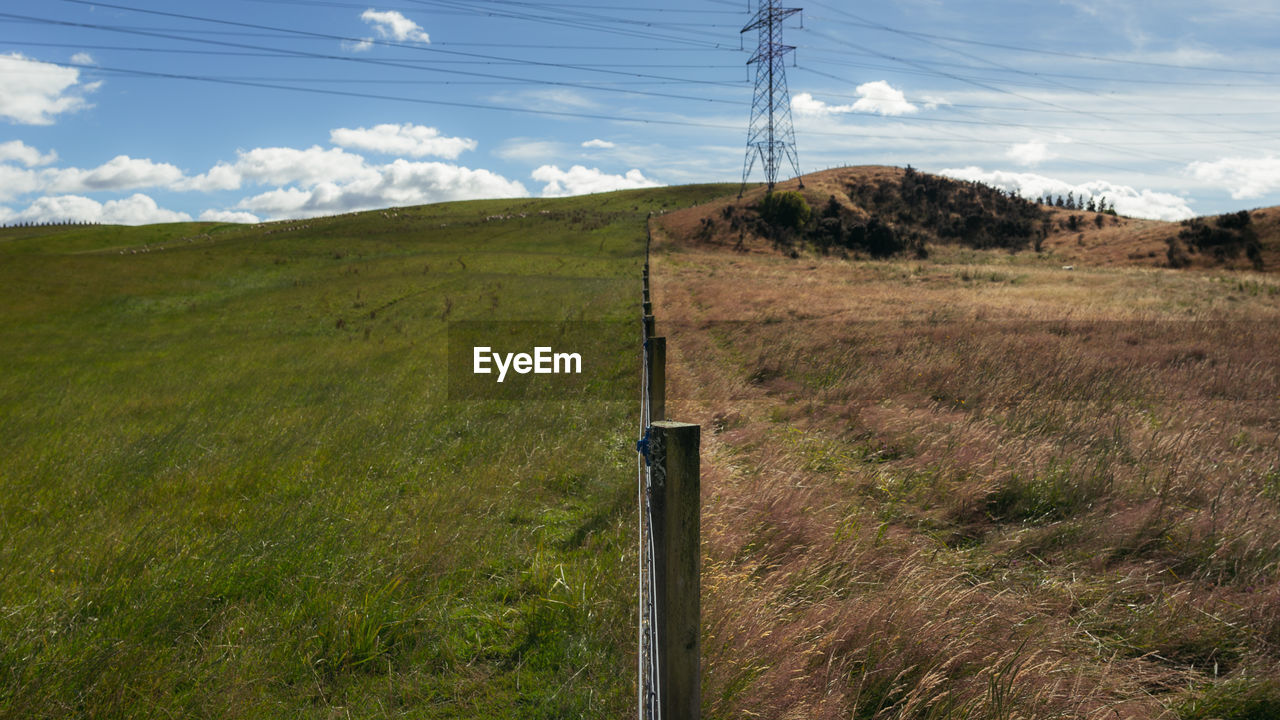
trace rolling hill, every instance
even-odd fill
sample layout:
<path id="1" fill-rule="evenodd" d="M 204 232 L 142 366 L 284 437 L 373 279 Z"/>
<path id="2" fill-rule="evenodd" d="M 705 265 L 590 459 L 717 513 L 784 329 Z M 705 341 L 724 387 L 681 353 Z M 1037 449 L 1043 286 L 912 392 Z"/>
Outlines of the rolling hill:
<path id="1" fill-rule="evenodd" d="M 760 187 L 737 199 L 737 185 L 674 187 L 563 199 L 452 203 L 252 226 L 200 223 L 129 228 L 89 226 L 0 229 L 0 625 L 0 717 L 618 717 L 635 712 L 635 402 L 598 399 L 539 402 L 451 397 L 445 344 L 457 321 L 634 322 L 647 216 L 653 235 L 652 285 L 659 333 L 668 336 L 669 414 L 703 425 L 704 716 L 710 718 L 1268 718 L 1280 715 L 1280 442 L 1280 280 L 1275 276 L 1279 210 L 1183 225 L 1045 208 L 984 188 L 893 167 L 837 169 L 804 178 L 807 213 L 781 202 L 762 217 Z"/>
<path id="2" fill-rule="evenodd" d="M 1098 266 L 1233 268 L 1272 272 L 1280 269 L 1280 207 L 1248 211 L 1248 228 L 1216 233 L 1194 232 L 1202 226 L 1214 230 L 1224 221 L 1215 217 L 1178 223 L 1132 218 L 1032 203 L 979 184 L 962 182 L 896 167 L 871 166 L 834 169 L 805 176 L 802 190 L 794 180 L 778 184 L 778 192 L 800 191 L 812 211 L 803 228 L 770 226 L 756 209 L 764 195 L 763 187 L 752 188 L 741 198 L 728 198 L 667 216 L 661 225 L 684 240 L 744 249 L 803 250 L 824 254 L 895 255 L 918 254 L 917 248 L 949 247 L 979 249 L 1036 250 L 1065 263 Z M 879 248 L 870 237 L 878 232 L 881 238 Z M 851 230 L 863 235 L 849 238 Z"/>
<path id="3" fill-rule="evenodd" d="M 633 703 L 634 496 L 634 403 L 566 398 L 534 404 L 507 399 L 452 399 L 446 369 L 447 328 L 457 320 L 618 321 L 631 330 L 648 213 L 725 193 L 727 186 L 624 193 L 565 200 L 478 201 L 257 225 L 74 226 L 0 229 L 0 623 L 0 718 L 220 717 L 620 717 Z M 625 368 L 639 363 L 622 351 Z"/>

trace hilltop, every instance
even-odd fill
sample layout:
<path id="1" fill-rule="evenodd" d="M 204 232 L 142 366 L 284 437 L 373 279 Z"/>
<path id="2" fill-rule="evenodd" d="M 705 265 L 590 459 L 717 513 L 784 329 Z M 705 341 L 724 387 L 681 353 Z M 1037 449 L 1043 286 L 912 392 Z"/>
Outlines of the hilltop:
<path id="1" fill-rule="evenodd" d="M 785 209 L 760 209 L 765 193 L 763 186 L 752 187 L 740 198 L 732 196 L 663 216 L 657 227 L 677 242 L 721 247 L 748 252 L 812 253 L 870 257 L 906 256 L 925 258 L 932 248 L 1000 249 L 1015 252 L 1032 252 L 1062 263 L 1101 266 L 1233 268 L 1272 271 L 1280 269 L 1280 208 L 1268 208 L 1176 223 L 1119 216 L 1111 213 L 1069 209 L 1033 202 L 985 185 L 926 174 L 910 168 L 867 166 L 834 169 L 803 176 L 803 188 L 794 180 L 778 184 L 775 195 L 798 192 L 809 207 L 803 219 Z"/>

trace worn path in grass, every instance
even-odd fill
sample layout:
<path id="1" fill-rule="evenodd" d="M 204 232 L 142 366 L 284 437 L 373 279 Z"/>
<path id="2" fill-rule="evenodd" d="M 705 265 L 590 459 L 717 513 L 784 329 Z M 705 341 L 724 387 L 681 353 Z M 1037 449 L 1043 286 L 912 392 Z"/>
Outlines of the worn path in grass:
<path id="1" fill-rule="evenodd" d="M 658 221 L 651 282 L 660 333 L 669 337 L 669 413 L 704 426 L 704 713 L 707 717 L 838 718 L 1267 718 L 1280 714 L 1280 593 L 1280 364 L 1280 280 L 1262 274 L 1114 268 L 1063 271 L 1057 258 L 931 248 L 933 260 L 862 262 L 764 252 L 738 253 L 665 233 Z"/>
<path id="2" fill-rule="evenodd" d="M 136 227 L 0 229 L 0 631 L 0 718 L 620 717 L 633 707 L 633 402 L 446 402 L 444 369 L 446 328 L 449 320 L 633 320 L 646 214 L 727 191 L 704 187 L 615 193 L 573 199 L 468 202 L 254 226 L 196 224 Z"/>

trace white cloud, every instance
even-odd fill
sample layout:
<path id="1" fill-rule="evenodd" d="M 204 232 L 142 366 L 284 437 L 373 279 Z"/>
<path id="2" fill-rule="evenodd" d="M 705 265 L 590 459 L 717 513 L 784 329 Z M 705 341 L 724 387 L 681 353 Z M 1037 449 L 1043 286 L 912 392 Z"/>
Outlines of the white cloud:
<path id="1" fill-rule="evenodd" d="M 88 52 L 79 52 L 72 55 L 70 59 L 72 63 L 84 65 L 97 65 L 95 60 Z"/>
<path id="2" fill-rule="evenodd" d="M 380 36 L 400 42 L 411 42 L 430 43 L 429 35 L 416 23 L 410 20 L 397 11 L 377 11 L 371 8 L 363 12 L 360 17 L 367 23 L 373 26 L 375 30 Z"/>
<path id="3" fill-rule="evenodd" d="M 560 157 L 565 153 L 566 147 L 559 142 L 522 138 L 510 138 L 501 147 L 494 151 L 494 155 L 504 160 L 530 162 L 543 161 Z"/>
<path id="4" fill-rule="evenodd" d="M 20 139 L 0 143 L 0 162 L 15 160 L 30 168 L 49 164 L 57 160 L 57 153 L 51 150 L 48 154 L 41 154 L 37 149 L 26 145 Z"/>
<path id="5" fill-rule="evenodd" d="M 1047 160 L 1058 157 L 1056 153 L 1053 153 L 1045 142 L 1038 140 L 1033 140 L 1013 145 L 1006 153 L 1006 157 L 1023 166 L 1035 166 Z"/>
<path id="6" fill-rule="evenodd" d="M 1257 198 L 1280 188 L 1280 158 L 1273 157 L 1251 158 L 1232 157 L 1210 162 L 1192 162 L 1185 171 L 1198 180 L 1228 189 L 1235 200 Z"/>
<path id="7" fill-rule="evenodd" d="M 6 201 L 39 190 L 41 183 L 38 172 L 32 170 L 20 168 L 5 164 L 0 164 L 0 201 Z"/>
<path id="8" fill-rule="evenodd" d="M 801 116 L 821 116 L 852 112 L 854 105 L 831 105 L 816 99 L 810 93 L 802 92 L 791 96 L 791 108 L 794 113 Z"/>
<path id="9" fill-rule="evenodd" d="M 370 128 L 339 128 L 331 131 L 330 140 L 334 145 L 385 154 L 418 157 L 433 155 L 455 160 L 463 151 L 475 150 L 477 141 L 467 138 L 442 136 L 436 128 L 406 123 L 402 125 L 390 124 L 380 124 Z"/>
<path id="10" fill-rule="evenodd" d="M 799 93 L 791 98 L 792 111 L 801 116 L 823 116 L 858 112 L 894 116 L 918 112 L 918 107 L 906 101 L 904 94 L 883 81 L 873 81 L 858 86 L 855 92 L 860 98 L 852 104 L 832 105 L 816 99 L 809 93 Z M 936 107 L 939 100 L 931 99 L 930 104 Z"/>
<path id="11" fill-rule="evenodd" d="M 623 175 L 611 175 L 594 168 L 589 169 L 580 165 L 574 165 L 567 172 L 554 165 L 543 165 L 534 170 L 531 176 L 534 180 L 546 183 L 542 191 L 542 197 L 557 197 L 635 188 L 657 187 L 663 184 L 644 177 L 639 169 L 631 169 Z"/>
<path id="12" fill-rule="evenodd" d="M 207 172 L 200 175 L 184 179 L 175 184 L 172 189 L 182 191 L 212 192 L 222 190 L 236 190 L 242 185 L 242 176 L 240 170 L 235 166 L 224 162 L 220 162 Z"/>
<path id="13" fill-rule="evenodd" d="M 1187 204 L 1188 200 L 1176 195 L 1145 189 L 1139 190 L 1130 186 L 1118 185 L 1102 179 L 1076 184 L 1037 174 L 1000 171 L 986 171 L 979 166 L 939 170 L 938 174 L 960 179 L 977 181 L 1018 194 L 1025 198 L 1034 199 L 1048 194 L 1054 196 L 1073 193 L 1078 197 L 1105 197 L 1114 204 L 1118 213 L 1128 216 L 1174 221 L 1189 218 L 1197 215 Z"/>
<path id="14" fill-rule="evenodd" d="M 911 114 L 919 111 L 916 106 L 906 101 L 904 94 L 884 81 L 874 81 L 857 86 L 856 91 L 860 99 L 853 104 L 853 110 L 860 112 L 877 113 L 881 115 L 896 115 Z"/>
<path id="15" fill-rule="evenodd" d="M 209 209 L 202 212 L 199 217 L 200 221 L 254 224 L 259 223 L 260 219 L 256 216 L 247 212 L 240 212 L 224 210 L 217 210 Z"/>
<path id="16" fill-rule="evenodd" d="M 345 42 L 341 43 L 342 48 L 351 52 L 365 52 L 372 49 L 374 43 L 373 38 L 363 38 L 357 42 Z"/>
<path id="17" fill-rule="evenodd" d="M 148 159 L 132 158 L 126 155 L 120 155 L 95 168 L 87 170 L 78 168 L 50 169 L 42 172 L 43 187 L 44 191 L 69 193 L 100 191 L 118 191 L 146 187 L 163 187 L 178 183 L 183 177 L 182 171 L 175 166 L 165 163 L 156 163 Z"/>
<path id="18" fill-rule="evenodd" d="M 80 70 L 30 59 L 18 52 L 0 55 L 0 116 L 18 124 L 51 125 L 57 115 L 89 107 L 82 93 L 95 91 L 101 84 L 97 83 L 80 84 Z"/>
<path id="19" fill-rule="evenodd" d="M 582 143 L 581 146 L 585 148 L 591 148 L 608 149 L 616 147 L 615 143 L 600 139 L 592 139 Z"/>
<path id="20" fill-rule="evenodd" d="M 264 214 L 273 219 L 319 216 L 391 206 L 413 205 L 464 199 L 520 197 L 529 195 L 527 189 L 518 181 L 510 181 L 488 170 L 474 169 L 438 162 L 412 162 L 399 159 L 388 165 L 369 167 L 357 178 L 344 183 L 330 181 L 320 182 L 308 188 L 279 188 L 242 200 L 237 208 Z"/>
<path id="21" fill-rule="evenodd" d="M 155 223 L 191 221 L 189 214 L 160 208 L 153 199 L 146 195 L 138 193 L 126 198 L 100 203 L 90 198 L 74 195 L 50 196 L 38 198 L 27 208 L 10 216 L 6 222 L 97 222 L 105 224 L 137 225 Z"/>
<path id="22" fill-rule="evenodd" d="M 944 98 L 931 95 L 924 95 L 920 97 L 924 102 L 924 108 L 927 110 L 934 110 L 941 106 L 947 106 L 952 104 L 951 102 Z"/>
<path id="23" fill-rule="evenodd" d="M 257 148 L 247 151 L 240 151 L 237 161 L 230 167 L 242 178 L 262 183 L 278 185 L 298 184 L 311 186 L 326 182 L 346 182 L 378 175 L 366 163 L 363 157 L 337 148 L 325 149 L 317 145 L 304 150 L 285 147 Z M 225 181 L 230 182 L 230 172 L 224 170 Z"/>

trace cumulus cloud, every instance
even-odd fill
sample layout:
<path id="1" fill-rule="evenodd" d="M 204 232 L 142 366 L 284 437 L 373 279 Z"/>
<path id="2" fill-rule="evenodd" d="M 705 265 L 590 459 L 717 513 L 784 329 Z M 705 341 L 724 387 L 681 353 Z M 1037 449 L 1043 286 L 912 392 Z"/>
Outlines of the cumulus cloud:
<path id="1" fill-rule="evenodd" d="M 464 151 L 474 150 L 477 146 L 477 141 L 467 138 L 442 136 L 436 128 L 406 123 L 402 125 L 390 124 L 380 124 L 370 128 L 339 128 L 331 131 L 330 140 L 334 145 L 384 154 L 416 157 L 433 156 L 455 159 Z"/>
<path id="2" fill-rule="evenodd" d="M 89 106 L 82 94 L 98 89 L 100 82 L 81 84 L 79 69 L 29 59 L 19 52 L 0 55 L 0 116 L 18 124 L 51 125 L 58 115 L 82 109 Z"/>
<path id="3" fill-rule="evenodd" d="M 591 148 L 608 149 L 616 147 L 615 143 L 601 139 L 592 139 L 582 143 L 581 146 L 585 148 Z"/>
<path id="4" fill-rule="evenodd" d="M 27 145 L 18 139 L 0 143 L 0 162 L 17 161 L 30 168 L 49 164 L 57 160 L 57 153 L 52 150 L 48 153 L 40 153 L 37 149 Z"/>
<path id="5" fill-rule="evenodd" d="M 260 219 L 256 216 L 250 213 L 225 210 L 219 210 L 209 209 L 202 212 L 199 217 L 200 221 L 254 224 L 259 223 Z"/>
<path id="6" fill-rule="evenodd" d="M 303 150 L 285 147 L 258 148 L 239 152 L 237 161 L 228 169 L 216 168 L 224 177 L 224 182 L 229 182 L 233 172 L 241 178 L 261 183 L 279 185 L 298 184 L 309 186 L 324 182 L 347 182 L 377 174 L 368 167 L 362 156 L 336 148 L 324 149 L 317 145 Z"/>
<path id="7" fill-rule="evenodd" d="M 438 162 L 413 162 L 399 159 L 387 165 L 367 167 L 360 176 L 348 182 L 323 181 L 306 188 L 293 187 L 279 188 L 244 199 L 236 206 L 241 209 L 263 214 L 273 219 L 320 216 L 390 206 L 411 205 L 467 199 L 520 197 L 529 195 L 527 189 L 517 181 L 510 181 L 488 170 L 474 169 Z"/>
<path id="8" fill-rule="evenodd" d="M 219 161 L 213 168 L 202 174 L 193 177 L 185 178 L 174 185 L 172 189 L 180 191 L 214 192 L 214 191 L 238 189 L 242 183 L 242 175 L 239 169 L 234 165 Z"/>
<path id="9" fill-rule="evenodd" d="M 1186 199 L 1176 195 L 1116 184 L 1103 180 L 1096 180 L 1075 184 L 1033 173 L 1020 173 L 995 170 L 988 171 L 976 166 L 940 170 L 939 174 L 963 180 L 977 181 L 1015 193 L 1025 198 L 1033 199 L 1047 195 L 1066 195 L 1071 192 L 1078 196 L 1105 197 L 1114 204 L 1118 213 L 1126 216 L 1175 221 L 1195 216 Z"/>
<path id="10" fill-rule="evenodd" d="M 905 96 L 901 91 L 894 88 L 884 81 L 874 81 L 860 85 L 855 89 L 860 99 L 853 104 L 853 110 L 859 112 L 877 113 L 883 115 L 896 115 L 911 114 L 919 111 L 916 106 L 906 101 Z"/>
<path id="11" fill-rule="evenodd" d="M 835 114 L 853 112 L 853 104 L 843 105 L 831 105 L 816 99 L 810 93 L 802 92 L 791 96 L 791 108 L 795 114 L 803 116 L 823 116 Z"/>
<path id="12" fill-rule="evenodd" d="M 95 59 L 87 52 L 79 52 L 72 55 L 70 59 L 72 63 L 84 65 L 95 65 L 96 63 Z"/>
<path id="13" fill-rule="evenodd" d="M 1255 158 L 1232 157 L 1210 162 L 1192 162 L 1185 171 L 1198 180 L 1227 189 L 1234 199 L 1250 199 L 1257 198 L 1280 188 L 1280 158 L 1273 157 Z"/>
<path id="14" fill-rule="evenodd" d="M 155 223 L 190 221 L 191 215 L 160 208 L 152 198 L 144 194 L 136 193 L 130 197 L 101 203 L 87 197 L 73 195 L 49 196 L 38 198 L 25 209 L 10 216 L 6 222 L 96 222 L 106 224 L 137 225 Z"/>
<path id="15" fill-rule="evenodd" d="M 363 12 L 360 17 L 367 23 L 371 25 L 380 36 L 400 42 L 411 42 L 430 43 L 429 35 L 416 23 L 410 20 L 397 11 L 378 11 L 371 8 Z"/>
<path id="16" fill-rule="evenodd" d="M 597 169 L 576 165 L 565 171 L 554 165 L 543 165 L 534 170 L 531 176 L 534 180 L 546 183 L 542 191 L 542 197 L 559 197 L 626 189 L 657 187 L 663 184 L 644 177 L 639 169 L 631 169 L 623 175 L 611 175 Z"/>
<path id="17" fill-rule="evenodd" d="M 158 163 L 142 158 L 132 158 L 126 155 L 120 155 L 93 169 L 70 168 L 45 170 L 42 174 L 43 189 L 50 192 L 68 193 L 102 191 L 119 191 L 147 187 L 168 186 L 176 183 L 184 177 L 180 168 L 167 163 Z"/>
<path id="18" fill-rule="evenodd" d="M 791 98 L 792 111 L 801 116 L 823 116 L 850 113 L 872 113 L 887 116 L 893 116 L 917 113 L 919 108 L 906 100 L 904 94 L 884 81 L 873 81 L 858 86 L 855 92 L 860 98 L 852 104 L 832 105 L 816 99 L 809 93 L 799 93 Z M 935 108 L 938 102 L 931 99 L 931 103 Z"/>
<path id="19" fill-rule="evenodd" d="M 38 172 L 5 164 L 0 164 L 0 201 L 6 201 L 39 190 L 41 183 Z"/>
<path id="20" fill-rule="evenodd" d="M 1045 142 L 1038 140 L 1032 140 L 1027 142 L 1013 145 L 1006 153 L 1006 157 L 1023 166 L 1034 166 L 1058 156 L 1049 149 Z"/>

